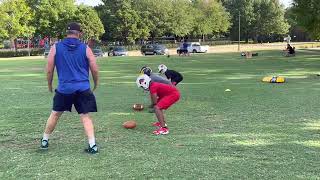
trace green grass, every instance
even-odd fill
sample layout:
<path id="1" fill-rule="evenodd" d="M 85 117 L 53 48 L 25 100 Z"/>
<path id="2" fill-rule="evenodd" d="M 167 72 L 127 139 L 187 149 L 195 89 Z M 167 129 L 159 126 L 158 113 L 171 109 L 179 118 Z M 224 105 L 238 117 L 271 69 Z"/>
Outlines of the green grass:
<path id="1" fill-rule="evenodd" d="M 95 92 L 97 99 L 99 112 L 94 114 L 97 141 L 100 148 L 99 155 L 88 155 L 82 152 L 87 144 L 79 118 L 76 113 L 64 113 L 50 141 L 50 148 L 46 153 L 38 150 L 44 126 L 51 109 L 53 95 L 47 92 L 44 69 L 45 59 L 29 60 L 0 60 L 0 179 L 320 179 L 320 123 L 319 119 L 320 95 L 320 77 L 314 75 L 320 71 L 320 51 L 299 51 L 297 57 L 289 58 L 282 57 L 280 52 L 272 51 L 261 51 L 259 56 L 249 60 L 240 57 L 238 53 L 228 54 L 201 54 L 188 57 L 117 57 L 99 59 L 101 83 L 99 89 Z M 171 131 L 167 136 L 152 136 L 153 129 L 150 125 L 155 119 L 154 115 L 146 112 L 133 112 L 131 106 L 135 103 L 148 104 L 148 96 L 135 86 L 134 82 L 140 67 L 147 64 L 155 70 L 159 63 L 164 63 L 170 68 L 180 71 L 184 76 L 184 82 L 178 86 L 183 98 L 165 114 Z M 261 79 L 268 75 L 284 75 L 287 79 L 287 83 L 281 84 L 262 83 Z M 126 130 L 121 126 L 124 121 L 134 119 L 139 123 L 135 130 Z M 225 93 L 224 89 L 232 89 Z"/>

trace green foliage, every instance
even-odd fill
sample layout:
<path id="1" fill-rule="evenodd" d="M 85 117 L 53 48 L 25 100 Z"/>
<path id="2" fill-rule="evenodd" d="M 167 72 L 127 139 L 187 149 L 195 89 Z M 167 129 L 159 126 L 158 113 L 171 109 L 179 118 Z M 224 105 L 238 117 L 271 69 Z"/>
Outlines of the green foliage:
<path id="1" fill-rule="evenodd" d="M 289 32 L 291 36 L 292 38 L 293 36 L 293 41 L 302 41 L 306 42 L 307 41 L 311 41 L 312 36 L 307 31 L 307 30 L 299 25 L 298 20 L 297 14 L 294 11 L 294 7 L 289 7 L 291 8 L 287 8 L 285 14 L 285 18 L 287 19 L 288 23 L 290 26 Z"/>
<path id="2" fill-rule="evenodd" d="M 83 33 L 83 37 L 85 40 L 94 39 L 99 39 L 100 36 L 105 32 L 104 29 L 103 25 L 96 11 L 91 7 L 80 5 L 76 10 L 74 19 L 75 21 L 80 23 L 84 34 Z"/>
<path id="3" fill-rule="evenodd" d="M 254 9 L 254 1 L 256 0 L 224 0 L 224 4 L 228 11 L 231 15 L 232 19 L 231 23 L 232 25 L 230 31 L 231 38 L 234 40 L 238 40 L 239 18 L 239 12 L 241 17 L 240 16 L 241 27 L 240 25 L 241 37 L 243 37 L 248 41 L 251 36 L 252 26 L 253 22 L 255 18 Z"/>
<path id="4" fill-rule="evenodd" d="M 290 28 L 291 28 L 298 25 L 297 20 L 297 16 L 294 12 L 294 10 L 291 6 L 290 8 L 287 8 L 285 12 L 285 18 L 290 26 Z"/>
<path id="5" fill-rule="evenodd" d="M 221 3 L 214 0 L 200 0 L 196 2 L 188 0 L 164 0 L 160 1 L 152 0 L 103 0 L 104 4 L 95 8 L 97 10 L 106 30 L 105 39 L 116 41 L 117 40 L 134 43 L 133 42 L 140 39 L 144 40 L 150 37 L 154 40 L 156 37 L 160 37 L 165 35 L 179 37 L 184 37 L 192 35 L 199 36 L 210 34 L 214 34 L 227 31 L 230 25 L 229 19 L 229 14 L 226 12 Z"/>
<path id="6" fill-rule="evenodd" d="M 320 5 L 319 1 L 313 0 L 293 0 L 293 10 L 297 17 L 298 26 L 299 25 L 301 26 L 306 30 L 316 39 L 320 39 L 320 12 Z"/>
<path id="7" fill-rule="evenodd" d="M 33 33 L 35 28 L 34 27 L 30 25 L 31 20 L 33 19 L 34 15 L 31 9 L 28 5 L 25 0 L 3 0 L 0 4 L 0 39 L 14 39 L 18 37 L 28 37 Z"/>
<path id="8" fill-rule="evenodd" d="M 268 36 L 280 34 L 280 35 L 288 33 L 289 25 L 284 17 L 284 8 L 280 5 L 279 0 L 225 0 L 224 2 L 229 11 L 232 15 L 233 19 L 233 25 L 230 33 L 232 34 L 233 39 L 237 39 L 238 30 L 239 12 L 240 11 L 241 24 L 241 28 L 242 36 L 248 41 L 249 37 L 257 41 L 257 38 L 261 36 Z"/>
<path id="9" fill-rule="evenodd" d="M 32 7 L 36 15 L 36 17 L 33 22 L 37 28 L 36 30 L 36 34 L 44 36 L 64 38 L 66 31 L 66 25 L 71 22 L 79 22 L 82 26 L 83 31 L 84 29 L 84 39 L 87 40 L 91 38 L 94 39 L 98 39 L 105 32 L 101 21 L 97 13 L 93 8 L 82 5 L 78 6 L 75 5 L 75 0 L 40 0 L 42 1 L 34 0 L 28 0 L 29 6 Z"/>
<path id="10" fill-rule="evenodd" d="M 227 32 L 231 24 L 230 23 L 230 15 L 225 9 L 220 2 L 213 0 L 195 0 L 194 2 L 195 12 L 192 13 L 195 17 L 195 21 L 194 34 L 197 35 L 206 35 L 219 33 L 223 32 Z"/>
<path id="11" fill-rule="evenodd" d="M 278 0 L 262 0 L 260 1 L 256 1 L 254 4 L 255 13 L 256 17 L 252 27 L 254 28 L 253 35 L 256 36 L 260 35 L 281 34 L 285 34 L 287 33 L 289 28 L 289 24 L 287 22 L 284 17 L 284 10 L 282 6 L 280 5 Z"/>
<path id="12" fill-rule="evenodd" d="M 7 36 L 8 38 L 8 33 L 6 27 L 9 24 L 5 21 L 7 21 L 6 18 L 7 20 L 5 9 L 4 11 L 4 7 L 3 9 L 1 5 L 0 6 L 0 40 L 2 40 L 6 38 Z"/>
<path id="13" fill-rule="evenodd" d="M 170 32 L 170 26 L 172 25 L 169 20 L 173 18 L 171 17 L 170 16 L 170 12 L 172 8 L 172 1 L 170 0 L 154 1 L 156 0 L 136 0 L 134 4 L 134 8 L 139 12 L 141 20 L 141 23 L 144 28 L 143 29 L 144 35 L 142 39 L 147 39 L 149 35 L 153 38 L 162 36 L 169 32 Z"/>
<path id="14" fill-rule="evenodd" d="M 194 15 L 192 5 L 189 0 L 176 0 L 172 1 L 172 9 L 170 12 L 170 25 L 169 32 L 174 35 L 179 37 L 183 37 L 191 34 L 194 24 Z"/>
<path id="15" fill-rule="evenodd" d="M 35 1 L 36 5 L 34 5 L 35 9 L 34 9 L 36 16 L 33 23 L 34 23 L 35 27 L 37 27 L 36 32 L 37 34 L 46 35 L 52 37 L 57 37 L 62 38 L 65 34 L 66 25 L 70 22 L 74 21 L 75 19 L 75 14 L 77 10 L 77 8 L 74 0 L 43 0 L 39 1 Z"/>
<path id="16" fill-rule="evenodd" d="M 132 43 L 139 37 L 139 26 L 138 28 L 139 20 L 139 14 L 132 6 L 132 2 L 128 1 L 123 1 L 119 9 L 115 12 L 115 16 L 118 17 L 118 23 L 116 28 L 117 32 L 121 32 L 120 33 L 119 35 L 124 38 L 125 42 Z"/>
<path id="17" fill-rule="evenodd" d="M 97 8 L 98 11 L 104 25 L 105 29 L 108 29 L 107 32 L 108 33 L 107 38 L 114 39 L 122 41 L 129 43 L 134 43 L 136 39 L 142 37 L 145 32 L 142 30 L 143 28 L 139 14 L 137 10 L 133 8 L 133 2 L 130 0 L 103 0 L 104 4 Z"/>

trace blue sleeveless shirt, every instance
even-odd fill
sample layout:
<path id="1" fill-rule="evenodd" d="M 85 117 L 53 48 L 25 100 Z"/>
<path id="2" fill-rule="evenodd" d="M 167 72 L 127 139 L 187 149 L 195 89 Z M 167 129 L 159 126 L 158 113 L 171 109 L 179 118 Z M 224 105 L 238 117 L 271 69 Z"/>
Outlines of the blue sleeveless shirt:
<path id="1" fill-rule="evenodd" d="M 57 91 L 61 93 L 67 94 L 71 94 L 77 91 L 84 91 L 90 89 L 89 70 L 89 62 L 86 55 L 86 51 L 87 45 L 83 43 L 77 38 L 65 38 L 64 40 L 56 44 L 55 66 L 56 66 L 58 77 L 58 84 Z"/>

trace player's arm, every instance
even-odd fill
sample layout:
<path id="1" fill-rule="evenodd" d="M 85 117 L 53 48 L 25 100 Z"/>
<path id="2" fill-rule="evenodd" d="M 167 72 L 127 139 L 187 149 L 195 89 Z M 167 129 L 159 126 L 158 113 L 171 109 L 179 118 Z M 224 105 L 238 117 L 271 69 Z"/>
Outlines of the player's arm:
<path id="1" fill-rule="evenodd" d="M 167 79 L 171 81 L 173 77 L 173 75 L 171 71 L 172 70 L 167 70 L 167 72 L 165 72 L 165 77 L 166 75 Z"/>
<path id="2" fill-rule="evenodd" d="M 171 83 L 171 76 L 167 75 L 165 75 L 168 81 L 169 80 Z"/>
<path id="3" fill-rule="evenodd" d="M 98 75 L 99 69 L 98 71 L 98 67 L 96 63 L 96 59 L 91 49 L 92 48 L 87 47 L 86 50 L 86 54 L 89 61 L 90 70 L 93 77 L 94 85 L 93 91 L 97 88 L 99 79 Z"/>
<path id="4" fill-rule="evenodd" d="M 151 99 L 151 105 L 152 107 L 156 105 L 158 100 L 157 94 L 155 93 L 150 93 Z"/>
<path id="5" fill-rule="evenodd" d="M 55 64 L 55 59 L 56 49 L 55 45 L 53 45 L 50 50 L 49 54 L 48 55 L 48 59 L 46 68 L 47 76 L 48 88 L 49 92 L 52 92 L 52 84 L 54 72 Z"/>

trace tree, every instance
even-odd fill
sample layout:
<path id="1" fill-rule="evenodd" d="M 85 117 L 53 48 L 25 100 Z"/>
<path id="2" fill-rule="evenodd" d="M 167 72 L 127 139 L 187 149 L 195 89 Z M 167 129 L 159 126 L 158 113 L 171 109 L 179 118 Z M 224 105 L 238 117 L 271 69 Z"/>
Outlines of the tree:
<path id="1" fill-rule="evenodd" d="M 8 16 L 1 4 L 0 5 L 0 40 L 2 40 L 8 37 L 8 33 L 7 29 L 8 23 Z"/>
<path id="2" fill-rule="evenodd" d="M 95 9 L 98 14 L 99 17 L 104 27 L 105 32 L 102 36 L 102 40 L 107 40 L 114 41 L 115 39 L 113 33 L 115 29 L 116 25 L 116 18 L 115 18 L 113 13 L 110 9 L 105 6 L 107 5 L 98 5 L 100 6 L 96 6 Z"/>
<path id="3" fill-rule="evenodd" d="M 258 39 L 258 38 L 263 36 L 270 37 L 271 35 L 280 34 L 287 34 L 289 30 L 289 25 L 284 17 L 284 9 L 282 5 L 280 5 L 279 0 L 262 0 L 260 1 L 255 1 L 254 6 L 254 14 L 256 14 L 255 18 L 252 24 L 252 36 L 256 43 Z"/>
<path id="4" fill-rule="evenodd" d="M 36 32 L 38 34 L 45 36 L 62 38 L 65 34 L 66 25 L 70 22 L 75 20 L 75 14 L 77 10 L 77 7 L 74 0 L 43 0 L 39 1 L 35 1 L 33 2 L 38 4 L 31 6 L 35 8 L 36 16 L 33 23 L 34 23 L 35 27 L 37 27 Z"/>
<path id="5" fill-rule="evenodd" d="M 204 38 L 205 35 L 209 35 L 218 33 L 223 32 L 227 32 L 231 24 L 230 23 L 230 15 L 225 9 L 222 5 L 223 4 L 214 0 L 194 0 L 195 13 L 192 13 L 196 16 L 195 17 L 194 35 L 200 35 Z"/>
<path id="6" fill-rule="evenodd" d="M 117 25 L 116 29 L 119 33 L 120 31 L 120 38 L 122 37 L 125 42 L 128 43 L 134 43 L 137 38 L 139 38 L 139 27 L 138 25 L 140 21 L 140 17 L 138 12 L 132 7 L 132 2 L 130 1 L 126 1 L 124 0 L 120 6 L 120 8 L 115 12 L 115 16 L 116 16 L 119 23 Z"/>
<path id="7" fill-rule="evenodd" d="M 256 0 L 224 0 L 223 3 L 227 9 L 227 10 L 231 15 L 232 22 L 231 23 L 232 25 L 230 31 L 231 39 L 238 40 L 239 20 L 239 13 L 241 16 L 240 20 L 241 26 L 240 28 L 241 36 L 245 39 L 247 43 L 250 37 L 252 25 L 255 18 L 254 9 L 254 1 Z"/>
<path id="8" fill-rule="evenodd" d="M 154 1 L 156 0 L 136 0 L 134 6 L 135 9 L 139 12 L 141 19 L 140 23 L 143 28 L 142 29 L 144 33 L 143 39 L 147 39 L 148 35 L 149 36 L 154 40 L 155 37 L 163 36 L 164 35 L 170 31 L 170 12 L 172 9 L 172 1 L 170 0 Z"/>
<path id="9" fill-rule="evenodd" d="M 104 5 L 100 5 L 100 6 L 96 8 L 101 19 L 104 25 L 105 29 L 107 29 L 107 34 L 105 37 L 110 40 L 119 40 L 128 43 L 134 43 L 137 38 L 141 37 L 142 30 L 141 21 L 139 14 L 139 12 L 134 9 L 132 0 L 103 0 Z"/>
<path id="10" fill-rule="evenodd" d="M 313 0 L 293 0 L 293 10 L 294 12 L 297 16 L 297 20 L 298 24 L 304 28 L 307 31 L 316 39 L 320 39 L 320 30 L 319 32 L 320 26 L 320 5 L 319 1 Z"/>
<path id="11" fill-rule="evenodd" d="M 4 0 L 0 5 L 0 26 L 1 24 L 0 31 L 0 38 L 5 39 L 9 39 L 12 41 L 17 38 L 20 37 L 30 37 L 33 32 L 34 32 L 34 28 L 30 23 L 34 15 L 31 9 L 27 4 L 25 0 Z"/>
<path id="12" fill-rule="evenodd" d="M 80 5 L 77 9 L 75 13 L 75 17 L 74 18 L 76 22 L 79 22 L 84 33 L 84 37 L 83 35 L 84 40 L 88 41 L 90 39 L 99 39 L 100 36 L 105 32 L 104 29 L 103 25 L 96 11 L 91 7 Z"/>
<path id="13" fill-rule="evenodd" d="M 221 2 L 216 0 L 163 0 L 159 1 L 153 0 L 103 0 L 104 5 L 101 5 L 96 8 L 106 30 L 104 38 L 110 40 L 116 40 L 128 42 L 133 42 L 139 39 L 144 40 L 151 37 L 153 41 L 156 37 L 167 36 L 184 37 L 192 35 L 205 35 L 214 34 L 227 31 L 230 25 L 230 16 L 226 11 Z"/>
<path id="14" fill-rule="evenodd" d="M 305 29 L 300 26 L 299 26 L 297 18 L 297 14 L 295 14 L 294 9 L 293 7 L 288 7 L 290 8 L 287 8 L 285 13 L 285 17 L 287 20 L 290 26 L 289 32 L 290 36 L 294 38 L 293 40 L 296 41 L 310 41 L 310 37 L 311 37 L 309 33 L 307 33 Z"/>
<path id="15" fill-rule="evenodd" d="M 192 31 L 194 26 L 194 17 L 192 3 L 191 5 L 190 0 L 172 0 L 172 9 L 170 12 L 170 18 L 169 23 L 170 21 L 170 26 L 169 31 L 174 35 L 179 37 L 183 37 L 191 34 Z"/>
<path id="16" fill-rule="evenodd" d="M 241 25 L 241 36 L 245 38 L 246 42 L 250 38 L 254 39 L 255 42 L 257 42 L 259 38 L 266 37 L 264 38 L 269 38 L 274 35 L 283 34 L 287 34 L 289 27 L 289 25 L 284 17 L 284 8 L 280 5 L 279 0 L 225 0 L 224 2 L 229 11 L 232 15 L 233 19 L 233 25 L 231 29 L 231 34 L 233 39 L 237 39 L 238 29 L 239 13 L 240 11 Z"/>

